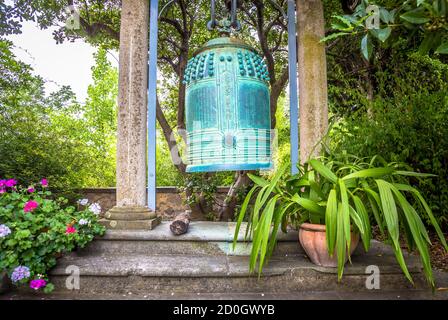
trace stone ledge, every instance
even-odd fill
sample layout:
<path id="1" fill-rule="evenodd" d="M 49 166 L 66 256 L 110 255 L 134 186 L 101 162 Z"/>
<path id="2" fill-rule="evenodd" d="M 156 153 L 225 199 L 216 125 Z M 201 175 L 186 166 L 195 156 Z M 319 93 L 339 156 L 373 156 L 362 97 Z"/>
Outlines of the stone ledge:
<path id="1" fill-rule="evenodd" d="M 67 256 L 61 259 L 57 267 L 52 271 L 51 275 L 64 276 L 66 267 L 70 265 L 75 265 L 79 267 L 81 276 L 130 276 L 153 277 L 189 277 L 193 278 L 216 277 L 251 277 L 248 268 L 250 257 L 244 256 L 203 256 L 181 255 L 125 255 L 119 256 L 105 255 L 80 257 L 76 256 Z M 263 276 L 278 276 L 283 275 L 304 276 L 318 273 L 325 274 L 337 275 L 337 269 L 317 266 L 312 263 L 303 255 L 291 255 L 284 257 L 273 257 L 263 271 Z M 391 256 L 379 256 L 372 254 L 352 256 L 352 265 L 347 264 L 344 271 L 344 276 L 357 275 L 365 277 L 366 267 L 373 264 L 378 266 L 382 275 L 400 275 L 404 276 L 399 266 Z M 407 257 L 408 268 L 410 273 L 416 274 L 421 272 L 420 263 L 416 257 Z"/>
<path id="2" fill-rule="evenodd" d="M 96 188 L 84 188 L 76 190 L 77 192 L 82 193 L 116 193 L 116 188 L 114 187 L 100 187 Z M 174 186 L 164 186 L 160 187 L 157 187 L 156 190 L 157 193 L 179 193 L 181 192 L 179 188 Z M 217 188 L 217 192 L 220 193 L 227 193 L 229 189 L 229 187 L 223 186 Z"/>
<path id="3" fill-rule="evenodd" d="M 108 230 L 104 236 L 98 239 L 113 240 L 142 240 L 187 241 L 221 241 L 232 242 L 233 240 L 236 223 L 232 222 L 218 222 L 196 221 L 191 222 L 187 233 L 177 236 L 173 235 L 169 228 L 170 221 L 164 221 L 156 228 L 150 231 Z M 298 242 L 298 231 L 290 229 L 286 234 L 279 230 L 278 241 L 289 241 Z M 244 241 L 244 236 L 247 224 L 243 223 L 237 240 L 240 242 Z"/>

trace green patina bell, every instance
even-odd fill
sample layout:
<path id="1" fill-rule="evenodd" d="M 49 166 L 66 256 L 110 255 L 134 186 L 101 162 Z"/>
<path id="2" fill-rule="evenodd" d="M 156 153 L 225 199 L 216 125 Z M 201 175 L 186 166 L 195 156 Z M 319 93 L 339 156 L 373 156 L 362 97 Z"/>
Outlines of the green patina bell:
<path id="1" fill-rule="evenodd" d="M 187 172 L 227 171 L 268 169 L 272 167 L 271 148 L 269 77 L 266 65 L 254 48 L 235 38 L 222 37 L 211 40 L 194 54 L 193 58 L 189 60 L 183 80 L 186 85 L 186 118 L 187 140 Z"/>

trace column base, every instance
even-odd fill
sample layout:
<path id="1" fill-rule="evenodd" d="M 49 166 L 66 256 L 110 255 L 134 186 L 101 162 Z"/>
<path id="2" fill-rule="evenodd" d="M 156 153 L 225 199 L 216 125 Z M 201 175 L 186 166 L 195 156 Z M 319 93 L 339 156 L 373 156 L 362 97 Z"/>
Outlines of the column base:
<path id="1" fill-rule="evenodd" d="M 108 229 L 121 230 L 150 230 L 155 228 L 161 221 L 161 217 L 158 217 L 156 213 L 150 210 L 146 207 L 135 207 L 127 206 L 123 207 L 114 207 L 105 214 L 105 218 L 98 221 Z"/>

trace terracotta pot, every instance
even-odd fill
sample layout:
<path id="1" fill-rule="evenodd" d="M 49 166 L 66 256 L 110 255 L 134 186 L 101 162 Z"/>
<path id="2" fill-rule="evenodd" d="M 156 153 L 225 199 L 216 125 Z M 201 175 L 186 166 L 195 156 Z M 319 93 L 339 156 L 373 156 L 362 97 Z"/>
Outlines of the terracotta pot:
<path id="1" fill-rule="evenodd" d="M 332 258 L 329 256 L 327 247 L 326 238 L 326 226 L 318 224 L 303 223 L 300 227 L 299 232 L 299 239 L 300 243 L 305 251 L 307 255 L 313 263 L 320 266 L 329 267 L 337 267 L 337 255 L 335 251 Z M 351 232 L 351 236 L 350 255 L 355 250 L 359 242 L 359 234 Z M 346 261 L 348 260 L 348 256 L 346 254 Z"/>

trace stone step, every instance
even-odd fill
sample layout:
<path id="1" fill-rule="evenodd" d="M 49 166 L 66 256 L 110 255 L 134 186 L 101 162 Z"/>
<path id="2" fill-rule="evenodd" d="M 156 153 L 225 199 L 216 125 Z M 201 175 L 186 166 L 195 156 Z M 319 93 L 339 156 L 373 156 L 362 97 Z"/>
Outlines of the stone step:
<path id="1" fill-rule="evenodd" d="M 233 240 L 235 227 L 235 223 L 209 222 L 200 221 L 202 222 L 191 222 L 188 233 L 178 236 L 173 235 L 169 229 L 170 222 L 163 222 L 153 230 L 147 231 L 132 231 L 108 230 L 104 236 L 95 240 L 85 248 L 77 250 L 73 255 L 77 256 L 108 255 L 168 255 L 172 254 L 209 255 L 250 255 L 250 250 L 252 245 L 250 241 L 246 242 L 244 238 L 246 227 L 245 222 L 242 226 L 235 249 L 233 251 Z M 286 234 L 280 231 L 278 234 L 278 244 L 274 255 L 302 254 L 304 252 L 298 241 L 298 232 L 294 230 L 289 230 Z"/>
<path id="2" fill-rule="evenodd" d="M 372 290 L 359 292 L 341 291 L 308 291 L 284 293 L 258 293 L 254 292 L 238 293 L 207 293 L 197 294 L 174 293 L 168 294 L 148 293 L 146 294 L 129 292 L 124 294 L 115 294 L 111 293 L 105 294 L 84 294 L 80 293 L 74 294 L 70 292 L 66 293 L 60 293 L 42 294 L 38 292 L 22 293 L 14 292 L 1 296 L 0 300 L 247 300 L 349 300 L 448 300 L 448 291 L 436 291 L 433 293 L 430 289 L 422 290 L 413 289 L 415 290 L 395 290 L 391 291 L 381 290 Z"/>
<path id="3" fill-rule="evenodd" d="M 404 276 L 395 261 L 393 254 L 388 247 L 375 242 L 371 251 L 366 254 L 355 254 L 352 258 L 352 265 L 347 265 L 341 283 L 337 281 L 336 269 L 319 267 L 313 264 L 303 255 L 290 255 L 283 257 L 273 257 L 264 270 L 263 276 L 259 279 L 256 275 L 251 275 L 248 270 L 249 256 L 232 256 L 158 255 L 102 255 L 78 257 L 74 256 L 67 256 L 59 260 L 58 266 L 51 272 L 51 280 L 55 285 L 57 293 L 71 293 L 75 295 L 102 295 L 112 293 L 124 296 L 129 293 L 141 295 L 156 294 L 185 294 L 189 295 L 221 293 L 257 293 L 284 294 L 297 292 L 316 291 L 366 292 L 366 266 L 377 265 L 380 271 L 380 290 L 408 290 L 428 288 L 422 276 L 419 261 L 415 256 L 407 256 L 406 259 L 415 282 L 414 288 Z M 66 287 L 66 281 L 74 265 L 80 270 L 80 290 L 69 291 Z"/>

